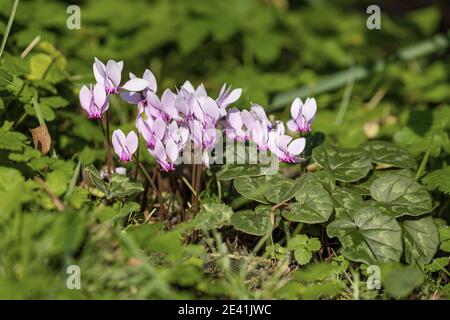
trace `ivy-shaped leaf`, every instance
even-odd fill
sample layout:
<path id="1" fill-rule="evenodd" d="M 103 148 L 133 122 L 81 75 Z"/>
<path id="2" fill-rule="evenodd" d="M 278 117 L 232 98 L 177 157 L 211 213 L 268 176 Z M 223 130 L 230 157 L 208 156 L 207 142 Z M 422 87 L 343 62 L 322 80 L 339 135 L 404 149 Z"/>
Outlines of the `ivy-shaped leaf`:
<path id="1" fill-rule="evenodd" d="M 227 181 L 235 179 L 241 177 L 245 177 L 249 176 L 250 177 L 259 176 L 263 175 L 261 167 L 257 165 L 253 165 L 249 164 L 249 165 L 232 164 L 230 165 L 226 165 L 222 166 L 220 170 L 216 174 L 216 179 L 223 181 Z"/>
<path id="2" fill-rule="evenodd" d="M 110 199 L 120 197 L 124 197 L 132 195 L 143 191 L 144 189 L 141 183 L 134 182 L 130 181 L 129 177 L 125 175 L 116 174 L 112 174 L 110 178 L 109 192 L 106 195 L 107 199 Z"/>
<path id="3" fill-rule="evenodd" d="M 386 214 L 396 217 L 407 215 L 418 216 L 432 211 L 432 200 L 427 190 L 410 176 L 402 173 L 388 173 L 374 180 L 370 188 L 371 197 L 382 204 L 387 208 Z"/>
<path id="4" fill-rule="evenodd" d="M 214 229 L 218 229 L 226 225 L 230 224 L 230 220 L 233 215 L 233 210 L 228 206 L 222 203 L 207 203 L 202 205 L 200 211 L 192 222 L 195 229 L 208 230 Z"/>
<path id="5" fill-rule="evenodd" d="M 439 229 L 440 245 L 439 249 L 446 252 L 450 252 L 450 227 L 448 226 L 440 226 Z"/>
<path id="6" fill-rule="evenodd" d="M 429 216 L 418 220 L 403 221 L 402 225 L 405 255 L 405 259 L 408 264 L 416 262 L 422 265 L 429 263 L 432 259 L 438 248 L 439 244 L 439 236 L 438 229 L 432 217 Z"/>
<path id="7" fill-rule="evenodd" d="M 341 215 L 328 225 L 327 230 L 328 237 L 338 237 L 342 245 L 341 253 L 349 260 L 371 264 L 377 264 L 381 262 L 399 261 L 403 253 L 402 236 L 401 228 L 398 222 L 392 217 L 387 216 L 381 213 L 381 211 L 373 207 L 363 207 L 355 211 L 352 210 L 347 213 Z"/>
<path id="8" fill-rule="evenodd" d="M 246 198 L 267 204 L 270 202 L 275 203 L 282 203 L 291 199 L 294 195 L 295 190 L 294 185 L 294 181 L 278 174 L 274 175 L 270 175 L 258 177 L 240 177 L 234 180 L 234 185 L 237 191 Z"/>
<path id="9" fill-rule="evenodd" d="M 356 190 L 351 189 L 347 188 L 336 188 L 331 195 L 333 201 L 333 205 L 337 216 L 339 216 L 350 211 L 354 211 L 364 206 L 364 202 L 362 197 L 360 193 Z"/>
<path id="10" fill-rule="evenodd" d="M 271 207 L 262 205 L 255 208 L 255 211 L 249 210 L 245 210 L 239 211 L 234 213 L 231 219 L 231 223 L 235 229 L 252 235 L 261 236 L 267 234 L 271 232 L 273 227 L 271 220 Z"/>
<path id="11" fill-rule="evenodd" d="M 372 161 L 380 167 L 385 168 L 394 167 L 410 169 L 417 167 L 417 162 L 409 152 L 404 149 L 393 144 L 389 142 L 381 141 L 372 141 L 364 143 L 360 146 L 369 153 L 370 153 L 372 157 Z"/>
<path id="12" fill-rule="evenodd" d="M 345 182 L 353 182 L 365 177 L 372 168 L 371 157 L 369 153 L 362 149 L 342 148 L 327 144 L 323 144 L 313 150 L 312 156 L 314 161 L 321 167 L 330 172 L 335 178 L 337 180 Z"/>
<path id="13" fill-rule="evenodd" d="M 317 182 L 313 182 L 299 188 L 296 193 L 295 197 L 297 202 L 292 204 L 289 209 L 283 210 L 283 215 L 287 220 L 311 224 L 327 222 L 333 211 L 333 203 L 329 194 L 321 184 Z"/>

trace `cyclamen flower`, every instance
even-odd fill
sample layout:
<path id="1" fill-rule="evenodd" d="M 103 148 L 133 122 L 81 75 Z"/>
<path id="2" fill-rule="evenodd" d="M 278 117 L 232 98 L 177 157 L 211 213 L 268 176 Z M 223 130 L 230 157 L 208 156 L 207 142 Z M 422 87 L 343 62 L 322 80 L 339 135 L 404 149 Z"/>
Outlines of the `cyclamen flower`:
<path id="1" fill-rule="evenodd" d="M 117 62 L 113 60 L 108 60 L 106 65 L 102 62 L 99 59 L 95 58 L 95 62 L 93 64 L 93 71 L 96 81 L 104 86 L 107 94 L 114 93 L 118 93 L 121 79 L 121 75 L 123 68 L 123 61 Z"/>
<path id="2" fill-rule="evenodd" d="M 119 158 L 123 162 L 127 162 L 131 160 L 134 153 L 137 149 L 138 145 L 138 137 L 134 131 L 129 132 L 126 137 L 122 130 L 118 129 L 113 132 L 112 138 L 112 142 L 115 152 Z"/>
<path id="3" fill-rule="evenodd" d="M 226 107 L 239 99 L 242 93 L 242 89 L 240 88 L 235 89 L 231 90 L 231 86 L 227 87 L 225 83 L 222 87 L 219 96 L 216 100 L 218 107 L 219 105 L 219 110 L 220 114 L 222 117 L 226 115 Z"/>
<path id="4" fill-rule="evenodd" d="M 154 149 L 148 149 L 148 150 L 158 163 L 163 171 L 173 171 L 175 168 L 175 163 L 178 157 L 180 150 L 175 142 L 172 138 L 168 138 L 163 142 L 159 140 L 156 140 Z"/>
<path id="5" fill-rule="evenodd" d="M 300 98 L 296 98 L 293 102 L 291 106 L 291 112 L 292 120 L 288 121 L 287 125 L 290 130 L 294 132 L 302 132 L 306 133 L 311 131 L 311 125 L 317 110 L 316 102 L 314 98 L 307 98 L 304 104 L 302 102 Z"/>
<path id="6" fill-rule="evenodd" d="M 96 84 L 94 87 L 90 86 L 90 89 L 86 86 L 82 87 L 79 93 L 79 97 L 81 106 L 87 113 L 89 119 L 101 119 L 104 112 L 108 109 L 109 105 L 107 97 L 104 86 L 101 84 Z"/>
<path id="7" fill-rule="evenodd" d="M 248 141 L 250 137 L 250 131 L 254 128 L 255 119 L 249 111 L 245 110 L 240 111 L 235 107 L 228 112 L 226 126 L 226 134 L 228 139 L 231 140 L 244 141 Z"/>
<path id="8" fill-rule="evenodd" d="M 287 163 L 294 163 L 302 161 L 303 159 L 297 156 L 304 150 L 306 141 L 305 138 L 300 138 L 293 140 L 293 138 L 289 136 L 284 134 L 284 125 L 277 130 L 277 128 L 269 133 L 269 148 L 273 153 L 277 155 L 280 161 Z"/>
<path id="9" fill-rule="evenodd" d="M 143 137 L 146 142 L 147 147 L 154 150 L 156 140 L 163 140 L 166 130 L 167 124 L 161 117 L 154 119 L 145 115 L 145 113 L 141 113 L 138 117 L 136 124 L 138 131 Z M 146 119 L 143 117 L 146 116 Z"/>
<path id="10" fill-rule="evenodd" d="M 157 89 L 157 84 L 156 79 L 152 72 L 148 69 L 146 69 L 141 79 L 132 73 L 129 74 L 130 79 L 122 88 L 129 91 L 119 93 L 123 100 L 131 104 L 145 105 L 148 92 L 156 93 Z"/>

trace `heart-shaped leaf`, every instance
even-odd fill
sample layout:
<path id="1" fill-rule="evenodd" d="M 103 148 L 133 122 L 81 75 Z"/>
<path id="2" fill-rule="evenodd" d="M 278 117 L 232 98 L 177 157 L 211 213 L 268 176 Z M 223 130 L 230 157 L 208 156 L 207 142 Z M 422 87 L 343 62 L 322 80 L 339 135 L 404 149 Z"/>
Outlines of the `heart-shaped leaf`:
<path id="1" fill-rule="evenodd" d="M 200 211 L 192 222 L 195 229 L 209 230 L 214 229 L 218 229 L 225 225 L 230 224 L 230 220 L 233 214 L 231 207 L 221 203 L 209 203 L 205 204 L 202 204 Z"/>
<path id="2" fill-rule="evenodd" d="M 321 167 L 330 172 L 334 176 L 336 180 L 347 182 L 353 182 L 365 177 L 372 168 L 371 158 L 369 153 L 362 149 L 340 148 L 327 144 L 325 144 L 318 147 L 313 150 L 313 160 Z"/>
<path id="3" fill-rule="evenodd" d="M 373 199 L 382 203 L 386 208 L 386 214 L 396 217 L 407 215 L 418 216 L 432 211 L 432 200 L 427 190 L 410 176 L 400 172 L 398 173 L 388 173 L 374 180 L 370 188 L 370 193 Z"/>
<path id="4" fill-rule="evenodd" d="M 405 255 L 405 259 L 408 264 L 416 262 L 422 265 L 429 263 L 431 261 L 437 250 L 439 245 L 439 231 L 432 217 L 429 216 L 418 220 L 404 221 L 402 224 Z"/>
<path id="5" fill-rule="evenodd" d="M 264 194 L 270 190 L 271 186 L 265 182 L 267 182 L 265 175 L 261 177 L 254 178 L 250 177 L 240 177 L 234 180 L 233 184 L 238 193 L 239 193 L 246 198 L 267 204 L 269 203 L 265 197 L 264 198 Z"/>
<path id="6" fill-rule="evenodd" d="M 360 193 L 356 190 L 351 189 L 347 188 L 336 188 L 331 195 L 333 202 L 334 207 L 337 217 L 349 211 L 354 211 L 364 206 L 364 202 Z"/>
<path id="7" fill-rule="evenodd" d="M 338 237 L 342 245 L 341 253 L 348 259 L 369 264 L 377 264 L 381 262 L 399 261 L 402 255 L 403 251 L 401 227 L 395 218 L 384 215 L 376 207 L 363 207 L 355 211 L 351 210 L 341 215 L 328 225 L 327 230 L 329 237 Z"/>
<path id="8" fill-rule="evenodd" d="M 241 177 L 234 180 L 234 185 L 237 191 L 246 198 L 267 204 L 270 202 L 275 203 L 282 203 L 289 200 L 293 197 L 295 192 L 294 181 L 278 174 L 276 175 L 272 175 L 257 177 Z"/>
<path id="9" fill-rule="evenodd" d="M 369 153 L 370 153 L 372 157 L 372 161 L 380 165 L 384 168 L 393 167 L 404 168 L 408 169 L 412 168 L 416 168 L 417 163 L 413 157 L 408 151 L 389 142 L 381 141 L 372 141 L 364 143 L 360 146 Z"/>
<path id="10" fill-rule="evenodd" d="M 306 223 L 310 224 L 326 222 L 329 218 L 333 211 L 333 202 L 328 192 L 320 183 L 316 182 L 309 183 L 305 178 L 304 185 L 297 189 L 295 196 L 297 202 L 291 205 L 290 209 L 283 210 L 283 217 L 291 221 Z"/>
<path id="11" fill-rule="evenodd" d="M 245 210 L 236 212 L 232 215 L 231 222 L 234 228 L 240 231 L 250 234 L 260 236 L 267 234 L 271 232 L 273 226 L 271 220 L 271 207 L 262 205 L 255 208 L 255 211 L 249 210 Z"/>
<path id="12" fill-rule="evenodd" d="M 257 176 L 261 176 L 263 173 L 260 166 L 255 164 L 256 165 L 247 164 L 249 165 L 239 164 L 233 164 L 231 165 L 226 165 L 222 166 L 220 170 L 216 174 L 217 179 L 222 181 L 226 181 L 238 178 L 238 177 Z"/>

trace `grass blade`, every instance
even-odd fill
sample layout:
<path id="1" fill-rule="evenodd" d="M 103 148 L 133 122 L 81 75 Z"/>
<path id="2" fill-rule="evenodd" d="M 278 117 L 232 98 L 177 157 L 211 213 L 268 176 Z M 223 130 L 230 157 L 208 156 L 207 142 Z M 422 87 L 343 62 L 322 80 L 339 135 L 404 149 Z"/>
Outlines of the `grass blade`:
<path id="1" fill-rule="evenodd" d="M 9 33 L 12 26 L 12 25 L 15 15 L 19 1 L 20 0 L 15 0 L 9 18 L 5 31 L 2 41 L 0 49 L 0 60 L 4 50 Z"/>

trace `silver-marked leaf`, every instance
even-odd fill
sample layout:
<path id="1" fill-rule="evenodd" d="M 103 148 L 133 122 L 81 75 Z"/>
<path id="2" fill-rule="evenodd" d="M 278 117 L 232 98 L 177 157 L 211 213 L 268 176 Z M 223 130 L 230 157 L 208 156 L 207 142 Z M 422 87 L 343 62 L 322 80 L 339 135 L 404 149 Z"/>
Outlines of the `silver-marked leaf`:
<path id="1" fill-rule="evenodd" d="M 261 177 L 254 178 L 250 177 L 240 177 L 234 180 L 233 184 L 238 193 L 239 193 L 246 198 L 267 204 L 269 203 L 263 195 L 270 190 L 271 186 L 265 182 L 267 182 L 265 175 Z"/>
<path id="2" fill-rule="evenodd" d="M 266 176 L 266 184 L 270 187 L 267 192 L 264 193 L 264 197 L 269 201 L 273 203 L 283 203 L 288 201 L 294 197 L 295 192 L 294 185 L 294 181 L 281 175 L 274 175 L 270 176 Z"/>
<path id="3" fill-rule="evenodd" d="M 329 237 L 337 237 L 342 245 L 341 253 L 349 260 L 371 264 L 376 264 L 383 262 L 399 261 L 402 255 L 403 251 L 401 227 L 395 218 L 382 214 L 377 208 L 371 207 L 363 207 L 355 211 L 351 210 L 346 213 L 339 216 L 327 226 L 327 233 Z"/>
<path id="4" fill-rule="evenodd" d="M 315 183 L 320 183 L 330 194 L 335 189 L 336 185 L 336 181 L 331 173 L 325 170 L 321 170 L 313 173 L 307 173 L 300 177 L 295 180 L 294 189 L 297 190 L 301 188 L 307 188 L 308 184 Z"/>
<path id="5" fill-rule="evenodd" d="M 257 165 L 247 164 L 248 165 L 242 164 L 232 164 L 230 165 L 225 165 L 215 174 L 218 180 L 226 181 L 234 179 L 240 177 L 255 176 L 259 176 L 263 175 L 263 170 L 262 172 L 261 166 Z"/>
<path id="6" fill-rule="evenodd" d="M 361 195 L 358 191 L 352 189 L 346 188 L 336 188 L 331 195 L 331 196 L 336 214 L 338 216 L 345 213 L 349 211 L 354 211 L 364 206 L 364 202 Z"/>
<path id="7" fill-rule="evenodd" d="M 417 164 L 416 160 L 413 157 L 408 151 L 389 142 L 381 141 L 371 141 L 365 143 L 361 145 L 362 148 L 372 155 L 372 162 L 377 163 L 377 167 L 386 168 L 393 167 L 404 168 L 409 169 L 416 168 Z"/>
<path id="8" fill-rule="evenodd" d="M 240 231 L 257 236 L 261 236 L 267 234 L 271 232 L 273 227 L 271 220 L 271 208 L 272 207 L 268 206 L 261 205 L 257 207 L 256 206 L 255 211 L 249 210 L 244 210 L 236 212 L 232 215 L 231 222 L 234 228 Z"/>
<path id="9" fill-rule="evenodd" d="M 399 173 L 388 173 L 374 180 L 370 188 L 370 192 L 373 199 L 382 203 L 387 208 L 387 214 L 397 217 L 405 215 L 419 216 L 432 211 L 432 200 L 427 190 L 410 176 L 401 172 Z"/>
<path id="10" fill-rule="evenodd" d="M 439 231 L 432 217 L 429 216 L 418 220 L 404 221 L 402 224 L 405 255 L 405 259 L 408 264 L 416 262 L 422 265 L 429 263 L 435 255 L 439 245 Z"/>
<path id="11" fill-rule="evenodd" d="M 369 153 L 362 149 L 342 148 L 326 144 L 324 144 L 314 149 L 312 155 L 314 161 L 321 167 L 327 170 L 334 176 L 336 180 L 347 182 L 353 182 L 365 177 L 372 168 L 371 157 Z"/>
<path id="12" fill-rule="evenodd" d="M 106 195 L 107 199 L 110 199 L 118 197 L 124 197 L 128 196 L 144 191 L 142 184 L 138 182 L 132 182 L 128 176 L 119 174 L 112 174 L 110 178 L 109 191 Z"/>
<path id="13" fill-rule="evenodd" d="M 230 220 L 233 214 L 233 210 L 228 206 L 222 203 L 209 203 L 205 204 L 202 204 L 200 211 L 192 222 L 195 229 L 205 230 L 218 229 L 226 225 L 230 224 Z"/>
<path id="14" fill-rule="evenodd" d="M 289 209 L 283 210 L 283 217 L 291 221 L 306 223 L 310 224 L 326 222 L 329 218 L 333 211 L 333 202 L 327 190 L 318 182 L 304 184 L 306 185 L 298 189 L 295 196 L 297 202 L 292 204 Z"/>

